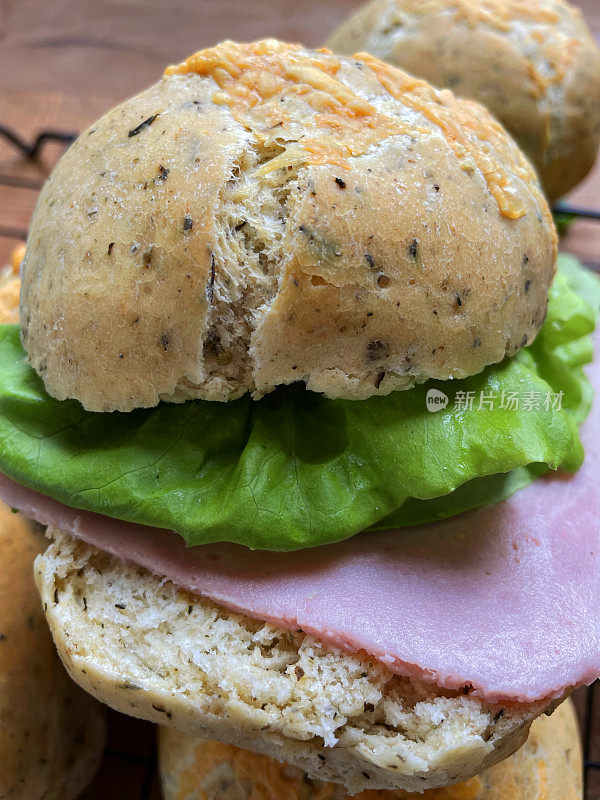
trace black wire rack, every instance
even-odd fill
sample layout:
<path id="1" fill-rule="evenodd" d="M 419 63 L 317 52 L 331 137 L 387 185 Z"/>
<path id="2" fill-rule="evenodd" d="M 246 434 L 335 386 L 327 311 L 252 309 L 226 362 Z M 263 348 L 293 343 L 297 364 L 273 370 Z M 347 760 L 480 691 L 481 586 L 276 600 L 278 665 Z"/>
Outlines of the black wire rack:
<path id="1" fill-rule="evenodd" d="M 111 735 L 111 731 L 123 724 L 120 716 L 111 711 L 109 715 L 109 739 L 104 755 L 103 767 L 96 783 L 102 783 L 102 772 L 118 771 L 120 765 L 136 771 L 138 779 L 134 792 L 123 787 L 124 795 L 130 800 L 152 800 L 159 797 L 154 729 L 150 724 L 135 720 L 128 720 L 127 734 Z M 594 731 L 600 732 L 600 681 L 589 687 L 578 690 L 584 699 L 580 706 L 580 717 L 584 762 L 585 800 L 600 800 L 600 789 L 594 786 L 594 775 L 600 775 L 600 741 L 594 742 Z M 77 137 L 76 133 L 48 129 L 40 131 L 33 141 L 28 141 L 11 128 L 0 125 L 0 138 L 8 142 L 24 157 L 31 160 L 39 159 L 45 147 L 52 142 L 68 147 Z M 600 210 L 580 208 L 564 202 L 554 205 L 553 211 L 568 218 L 594 220 L 600 223 Z M 37 192 L 41 189 L 43 181 L 5 174 L 0 171 L 0 186 L 14 187 Z M 27 237 L 27 229 L 7 227 L 0 224 L 0 239 L 7 238 L 25 241 Z M 99 797 L 94 791 L 94 784 L 80 799 L 84 800 Z M 108 793 L 104 791 L 102 796 L 110 796 L 118 800 L 113 788 Z M 595 264 L 596 269 L 600 269 L 600 264 Z"/>

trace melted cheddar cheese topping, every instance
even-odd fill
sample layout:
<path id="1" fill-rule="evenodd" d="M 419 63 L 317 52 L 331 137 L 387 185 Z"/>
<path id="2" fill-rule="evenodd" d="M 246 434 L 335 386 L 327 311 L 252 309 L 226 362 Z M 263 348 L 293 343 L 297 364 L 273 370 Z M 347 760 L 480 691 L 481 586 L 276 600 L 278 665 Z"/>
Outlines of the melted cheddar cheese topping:
<path id="1" fill-rule="evenodd" d="M 410 78 L 413 83 L 407 90 L 405 78 L 410 77 L 367 53 L 360 53 L 355 56 L 372 69 L 389 94 L 426 117 L 439 128 L 458 159 L 462 169 L 469 171 L 475 165 L 481 172 L 503 215 L 514 220 L 525 215 L 525 207 L 508 173 L 497 161 L 496 153 L 504 149 L 505 133 L 500 125 L 478 105 L 464 100 L 457 100 L 448 90 L 438 91 L 426 82 Z M 519 151 L 515 151 L 515 158 L 510 170 L 529 186 L 536 181 L 531 167 Z"/>
<path id="2" fill-rule="evenodd" d="M 560 84 L 564 80 L 574 56 L 581 44 L 577 36 L 569 36 L 558 27 L 562 20 L 571 25 L 581 17 L 581 10 L 567 6 L 562 0 L 551 0 L 546 5 L 536 0 L 459 0 L 402 0 L 401 11 L 424 17 L 444 11 L 453 14 L 452 23 L 466 25 L 473 29 L 482 26 L 508 35 L 516 25 L 540 47 L 540 59 L 531 54 L 527 68 L 531 81 L 532 95 L 537 98 L 543 97 L 552 85 Z M 549 28 L 554 29 L 549 36 Z"/>
<path id="3" fill-rule="evenodd" d="M 513 21 L 520 20 L 547 25 L 555 25 L 560 19 L 560 14 L 556 9 L 531 0 L 444 0 L 443 4 L 438 0 L 402 0 L 402 10 L 424 16 L 428 15 L 442 7 L 455 14 L 454 18 L 455 22 L 464 22 L 473 27 L 479 24 L 483 24 L 501 31 L 507 31 Z"/>
<path id="4" fill-rule="evenodd" d="M 453 4 L 456 8 L 457 19 L 463 19 L 473 26 L 481 22 L 502 31 L 508 30 L 513 19 L 521 19 L 533 22 L 553 25 L 559 21 L 560 16 L 555 10 L 533 3 L 529 0 L 480 0 L 454 0 Z"/>
<path id="5" fill-rule="evenodd" d="M 431 134 L 431 125 L 408 124 L 398 115 L 384 113 L 358 94 L 338 77 L 343 63 L 325 48 L 312 53 L 299 46 L 268 39 L 248 44 L 226 41 L 212 48 L 197 52 L 182 63 L 167 68 L 165 75 L 194 74 L 212 78 L 218 88 L 211 99 L 215 104 L 228 106 L 236 119 L 262 141 L 274 141 L 284 147 L 284 153 L 268 162 L 262 171 L 270 171 L 290 165 L 330 164 L 351 170 L 351 158 L 362 155 L 373 145 L 393 135 L 421 136 Z M 503 215 L 514 220 L 527 213 L 513 182 L 513 175 L 530 184 L 535 182 L 535 175 L 524 158 L 513 156 L 507 172 L 497 155 L 509 158 L 505 132 L 484 110 L 473 104 L 458 100 L 448 91 L 438 91 L 429 84 L 362 52 L 354 58 L 371 70 L 383 90 L 414 113 L 408 115 L 411 120 L 423 117 L 439 130 L 465 171 L 480 170 Z"/>
<path id="6" fill-rule="evenodd" d="M 303 106 L 301 138 L 295 143 L 286 141 L 287 156 L 271 161 L 268 169 L 273 170 L 290 162 L 302 162 L 306 164 L 331 164 L 347 169 L 351 168 L 350 157 L 362 155 L 372 145 L 389 136 L 401 133 L 415 136 L 418 131 L 378 112 L 375 108 L 336 78 L 341 65 L 339 60 L 324 48 L 313 54 L 297 45 L 289 45 L 270 38 L 249 44 L 226 41 L 213 48 L 197 52 L 180 65 L 167 67 L 166 75 L 193 73 L 212 78 L 219 88 L 212 98 L 216 104 L 229 106 L 236 119 L 260 138 L 287 139 L 286 130 L 294 120 L 290 110 Z"/>
<path id="7" fill-rule="evenodd" d="M 504 33 L 509 32 L 515 23 L 524 23 L 531 28 L 530 36 L 540 44 L 547 71 L 543 73 L 530 59 L 528 69 L 532 83 L 534 96 L 542 97 L 551 85 L 561 83 L 564 79 L 575 50 L 579 45 L 577 39 L 565 36 L 562 32 L 556 31 L 554 37 L 548 37 L 548 26 L 556 28 L 562 17 L 557 8 L 566 8 L 561 4 L 555 2 L 554 7 L 547 6 L 527 0 L 452 0 L 456 11 L 455 22 L 464 22 L 472 27 L 482 24 Z M 561 40 L 556 43 L 556 36 Z"/>

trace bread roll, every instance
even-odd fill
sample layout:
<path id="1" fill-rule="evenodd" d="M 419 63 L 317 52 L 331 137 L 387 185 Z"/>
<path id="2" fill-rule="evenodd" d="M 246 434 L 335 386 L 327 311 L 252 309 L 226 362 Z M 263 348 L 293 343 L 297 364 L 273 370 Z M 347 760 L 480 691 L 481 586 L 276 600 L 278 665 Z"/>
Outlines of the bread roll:
<path id="1" fill-rule="evenodd" d="M 258 397 L 279 385 L 299 381 L 328 396 L 359 399 L 408 387 L 431 378 L 446 379 L 474 374 L 532 341 L 543 321 L 548 288 L 555 270 L 556 234 L 533 170 L 505 132 L 481 106 L 456 99 L 365 54 L 349 60 L 267 39 L 247 46 L 227 42 L 191 57 L 148 90 L 106 114 L 67 151 L 43 189 L 32 222 L 23 270 L 21 305 L 23 342 L 49 393 L 60 399 L 75 397 L 92 411 L 125 410 L 192 398 L 227 401 L 249 391 Z"/>
<path id="2" fill-rule="evenodd" d="M 45 545 L 43 532 L 0 503 L 0 552 L 2 557 L 0 573 L 0 797 L 6 800 L 71 800 L 80 794 L 94 775 L 103 751 L 105 734 L 103 713 L 98 703 L 82 691 L 69 679 L 56 654 L 33 579 L 33 562 Z"/>
<path id="3" fill-rule="evenodd" d="M 335 51 L 350 54 L 362 49 L 440 87 L 450 87 L 458 96 L 471 98 L 484 104 L 509 131 L 536 168 L 548 197 L 554 200 L 566 193 L 587 174 L 595 160 L 600 140 L 600 52 L 579 11 L 564 0 L 374 0 L 358 10 L 333 33 L 327 44 Z"/>
<path id="4" fill-rule="evenodd" d="M 417 791 L 466 779 L 514 752 L 525 740 L 533 718 L 547 709 L 545 703 L 492 705 L 477 698 L 396 675 L 364 654 L 352 655 L 326 645 L 300 631 L 287 631 L 227 610 L 160 580 L 144 569 L 112 557 L 54 529 L 55 542 L 36 561 L 36 580 L 56 646 L 72 678 L 97 698 L 120 711 L 198 735 L 250 749 L 295 765 L 312 777 L 339 782 L 352 792 L 381 788 Z"/>
<path id="5" fill-rule="evenodd" d="M 288 797 L 297 800 L 348 800 L 342 787 L 309 779 L 297 768 L 276 762 L 268 757 L 241 750 L 233 746 L 191 736 L 171 728 L 162 727 L 159 734 L 159 763 L 164 800 L 283 800 Z M 549 717 L 541 717 L 534 722 L 527 742 L 512 756 L 466 782 L 445 788 L 428 790 L 422 794 L 407 794 L 403 792 L 381 792 L 367 790 L 353 797 L 358 800 L 543 800 L 582 800 L 582 761 L 577 722 L 571 701 L 566 701 Z"/>

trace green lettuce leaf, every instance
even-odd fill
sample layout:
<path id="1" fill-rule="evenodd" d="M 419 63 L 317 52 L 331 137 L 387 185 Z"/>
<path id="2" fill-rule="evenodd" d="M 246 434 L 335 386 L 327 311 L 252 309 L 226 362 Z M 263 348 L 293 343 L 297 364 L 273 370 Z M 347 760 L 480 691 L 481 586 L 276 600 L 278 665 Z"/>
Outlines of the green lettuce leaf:
<path id="1" fill-rule="evenodd" d="M 551 294 L 547 319 L 535 343 L 518 356 L 461 381 L 431 382 L 415 389 L 365 401 L 329 400 L 296 386 L 281 388 L 257 402 L 245 397 L 228 404 L 197 401 L 126 413 L 96 414 L 87 412 L 75 401 L 59 402 L 48 396 L 39 377 L 28 364 L 15 325 L 0 328 L 0 470 L 24 485 L 72 506 L 122 519 L 177 530 L 189 545 L 215 541 L 231 541 L 266 550 L 292 550 L 341 540 L 371 526 L 422 522 L 503 498 L 548 468 L 576 468 L 582 457 L 576 426 L 589 410 L 590 394 L 580 367 L 592 355 L 585 338 L 593 328 L 599 288 L 576 264 L 563 262 Z M 479 397 L 511 395 L 540 397 L 539 408 L 478 408 Z M 432 414 L 426 407 L 427 392 L 433 389 L 449 394 L 448 406 Z M 475 398 L 472 410 L 455 401 L 458 393 Z M 560 408 L 543 402 L 562 391 Z"/>
<path id="2" fill-rule="evenodd" d="M 600 312 L 600 281 L 597 275 L 582 267 L 576 258 L 562 253 L 559 257 L 559 269 L 549 293 L 548 316 L 534 343 L 517 354 L 516 358 L 546 381 L 555 395 L 562 393 L 562 406 L 572 418 L 576 425 L 580 425 L 590 411 L 593 393 L 582 367 L 593 360 L 593 349 L 590 334 L 594 329 Z M 394 512 L 371 527 L 377 529 L 386 529 L 440 520 L 479 507 L 502 501 L 546 472 L 547 466 L 538 462 L 512 470 L 506 474 L 489 475 L 469 481 L 448 494 L 431 500 L 409 499 Z M 583 450 L 577 437 L 572 450 L 560 466 L 565 470 L 576 471 L 583 460 Z"/>

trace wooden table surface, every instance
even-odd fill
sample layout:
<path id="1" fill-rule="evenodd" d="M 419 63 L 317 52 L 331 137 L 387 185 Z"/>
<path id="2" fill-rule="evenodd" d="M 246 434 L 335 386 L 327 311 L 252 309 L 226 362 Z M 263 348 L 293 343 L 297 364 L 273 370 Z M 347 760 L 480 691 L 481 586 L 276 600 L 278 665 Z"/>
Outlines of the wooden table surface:
<path id="1" fill-rule="evenodd" d="M 198 49 L 224 38 L 249 40 L 270 35 L 318 46 L 341 20 L 359 4 L 358 0 L 0 0 L 0 125 L 10 126 L 30 140 L 41 130 L 49 128 L 76 133 L 91 123 L 107 109 L 158 79 L 166 64 L 178 61 Z M 154 763 L 154 731 L 151 725 L 109 713 L 109 748 L 97 779 L 83 796 L 83 800 L 139 800 L 160 798 Z M 13 247 L 24 238 L 39 188 L 62 150 L 62 145 L 48 144 L 39 161 L 29 161 L 0 140 L 0 265 L 6 262 Z M 561 246 L 592 265 L 600 266 L 600 223 L 580 221 L 574 224 Z M 600 164 L 567 200 L 581 207 L 600 208 Z M 577 0 L 596 36 L 600 39 L 600 0 Z M 592 724 L 592 740 L 589 758 L 600 761 L 600 724 Z M 600 777 L 591 772 L 588 800 L 600 800 Z M 586 693 L 578 692 L 576 698 L 584 727 L 586 723 Z"/>

